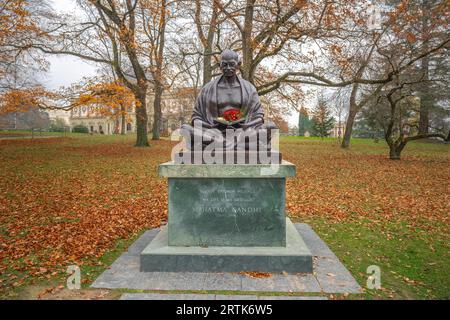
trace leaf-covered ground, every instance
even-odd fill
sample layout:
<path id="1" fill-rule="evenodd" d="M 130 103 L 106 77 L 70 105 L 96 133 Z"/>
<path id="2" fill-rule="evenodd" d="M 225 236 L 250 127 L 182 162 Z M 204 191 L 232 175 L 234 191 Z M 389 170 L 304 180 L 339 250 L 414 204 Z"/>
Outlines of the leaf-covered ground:
<path id="1" fill-rule="evenodd" d="M 401 161 L 390 161 L 385 143 L 375 143 L 370 140 L 353 140 L 351 150 L 342 150 L 336 141 L 287 138 L 281 143 L 285 157 L 297 165 L 297 177 L 287 181 L 287 212 L 294 220 L 308 222 L 328 244 L 349 269 L 364 288 L 367 281 L 367 266 L 376 265 L 381 269 L 382 290 L 365 290 L 367 298 L 395 298 L 402 299 L 433 298 L 448 299 L 450 295 L 449 249 L 450 187 L 450 145 L 431 143 L 415 143 L 407 146 Z"/>
<path id="2" fill-rule="evenodd" d="M 52 138 L 36 140 L 0 140 L 0 295 L 5 298 L 15 298 L 28 286 L 45 282 L 63 283 L 67 266 L 73 264 L 82 265 L 83 281 L 88 283 L 103 270 L 143 231 L 159 225 L 167 220 L 167 185 L 164 179 L 157 177 L 157 164 L 170 160 L 170 150 L 175 143 L 163 140 L 151 142 L 151 148 L 134 148 L 132 136 L 72 136 L 64 138 Z M 449 216 L 450 146 L 432 143 L 415 143 L 407 146 L 401 161 L 388 161 L 386 145 L 368 140 L 353 140 L 351 150 L 341 150 L 336 140 L 302 139 L 288 136 L 282 139 L 281 146 L 283 157 L 297 165 L 297 177 L 287 182 L 287 214 L 296 221 L 306 221 L 322 236 L 364 287 L 367 278 L 366 269 L 369 265 L 380 265 L 382 272 L 382 290 L 366 290 L 366 294 L 354 298 L 448 298 L 450 290 L 449 264 Z"/>

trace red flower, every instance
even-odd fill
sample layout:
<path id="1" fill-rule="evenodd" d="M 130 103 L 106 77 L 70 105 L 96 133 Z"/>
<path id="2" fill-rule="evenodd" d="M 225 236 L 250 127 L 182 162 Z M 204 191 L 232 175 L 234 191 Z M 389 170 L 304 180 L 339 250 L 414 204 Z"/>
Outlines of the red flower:
<path id="1" fill-rule="evenodd" d="M 240 110 L 238 109 L 229 109 L 223 113 L 223 118 L 227 121 L 235 121 L 239 119 L 240 119 Z"/>

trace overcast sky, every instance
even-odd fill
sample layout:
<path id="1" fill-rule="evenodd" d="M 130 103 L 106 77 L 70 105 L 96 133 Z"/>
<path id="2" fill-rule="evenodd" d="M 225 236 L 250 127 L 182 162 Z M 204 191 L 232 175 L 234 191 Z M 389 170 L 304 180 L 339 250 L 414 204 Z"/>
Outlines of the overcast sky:
<path id="1" fill-rule="evenodd" d="M 43 84 L 49 89 L 57 89 L 62 86 L 69 86 L 73 83 L 77 82 L 83 78 L 95 75 L 97 67 L 78 58 L 70 56 L 55 56 L 51 55 L 47 58 L 50 63 L 50 67 L 48 72 L 44 79 L 42 79 Z M 72 12 L 76 10 L 76 4 L 74 0 L 52 0 L 53 8 L 58 12 Z M 288 120 L 290 125 L 297 125 L 298 121 L 298 113 L 292 111 L 292 113 Z"/>
<path id="2" fill-rule="evenodd" d="M 42 81 L 47 88 L 52 89 L 57 89 L 62 86 L 68 86 L 84 77 L 95 75 L 96 67 L 77 58 L 69 56 L 59 56 L 49 55 L 48 60 L 50 63 L 50 68 L 48 73 Z M 71 0 L 51 0 L 54 9 L 59 12 L 73 12 L 76 8 L 75 1 Z"/>

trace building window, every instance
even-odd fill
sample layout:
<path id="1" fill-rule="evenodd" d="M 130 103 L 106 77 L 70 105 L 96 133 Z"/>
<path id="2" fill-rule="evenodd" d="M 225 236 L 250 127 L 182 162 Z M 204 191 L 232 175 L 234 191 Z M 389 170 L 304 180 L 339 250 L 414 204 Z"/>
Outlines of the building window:
<path id="1" fill-rule="evenodd" d="M 132 129 L 131 123 L 127 123 L 127 131 L 131 131 Z"/>

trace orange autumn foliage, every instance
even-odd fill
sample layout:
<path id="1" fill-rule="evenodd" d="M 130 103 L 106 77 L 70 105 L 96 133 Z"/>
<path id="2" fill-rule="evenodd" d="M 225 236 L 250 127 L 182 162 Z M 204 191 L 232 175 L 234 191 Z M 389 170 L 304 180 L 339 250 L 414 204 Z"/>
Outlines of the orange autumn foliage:
<path id="1" fill-rule="evenodd" d="M 10 66 L 17 63 L 23 53 L 28 51 L 36 39 L 43 40 L 51 36 L 41 28 L 40 23 L 41 18 L 51 16 L 46 8 L 44 3 L 39 3 L 28 0 L 9 0 L 0 2 L 0 77 L 5 76 Z M 43 66 L 43 61 L 35 56 L 33 59 Z"/>
<path id="2" fill-rule="evenodd" d="M 42 108 L 45 104 L 44 100 L 49 100 L 56 97 L 56 94 L 50 92 L 39 86 L 39 87 L 30 88 L 24 89 L 10 90 L 0 95 L 0 115 L 15 112 L 26 112 L 32 109 L 37 108 Z"/>
<path id="3" fill-rule="evenodd" d="M 139 105 L 130 89 L 117 82 L 113 81 L 111 82 L 104 82 L 87 85 L 86 89 L 77 97 L 73 103 L 73 107 L 76 108 L 83 106 L 91 106 L 95 107 L 95 112 L 103 116 L 110 116 L 108 117 L 116 116 L 127 115 L 133 105 Z"/>
<path id="4" fill-rule="evenodd" d="M 10 43 L 11 38 L 15 37 L 19 34 L 23 32 L 31 32 L 39 30 L 36 24 L 31 18 L 30 13 L 26 8 L 28 1 L 26 0 L 17 0 L 13 1 L 6 1 L 0 5 L 0 47 Z M 4 55 L 7 54 L 3 52 L 0 54 Z"/>
<path id="5" fill-rule="evenodd" d="M 286 133 L 289 131 L 289 127 L 288 123 L 282 116 L 278 115 L 274 115 L 273 117 L 272 115 L 272 120 L 276 125 L 282 133 Z"/>
<path id="6" fill-rule="evenodd" d="M 152 142 L 152 149 L 134 149 L 130 140 L 126 142 L 106 140 L 101 143 L 79 138 L 51 138 L 31 140 L 0 140 L 0 224 L 4 228 L 0 234 L 0 270 L 5 280 L 0 285 L 0 293 L 29 280 L 53 279 L 65 274 L 66 267 L 72 264 L 89 267 L 105 263 L 100 257 L 115 248 L 119 239 L 130 239 L 147 229 L 156 227 L 167 220 L 167 181 L 157 176 L 157 165 L 168 160 L 175 142 L 163 140 Z M 414 147 L 402 162 L 391 162 L 385 155 L 384 147 L 380 144 L 359 144 L 352 150 L 341 151 L 336 144 L 314 140 L 286 139 L 280 144 L 283 158 L 297 165 L 297 176 L 287 180 L 286 191 L 286 212 L 291 217 L 299 219 L 326 219 L 332 231 L 333 223 L 366 219 L 373 225 L 382 225 L 384 221 L 405 223 L 411 232 L 425 238 L 432 234 L 447 234 L 449 193 L 445 192 L 448 185 L 449 159 L 444 149 L 434 153 L 427 152 L 436 147 Z M 246 276 L 263 278 L 271 274 L 246 272 Z M 97 273 L 83 274 L 82 281 L 90 282 Z"/>

